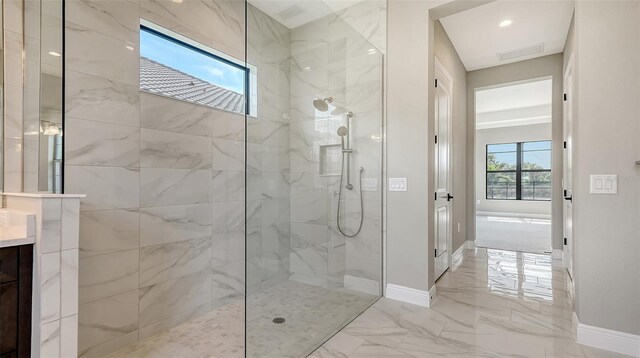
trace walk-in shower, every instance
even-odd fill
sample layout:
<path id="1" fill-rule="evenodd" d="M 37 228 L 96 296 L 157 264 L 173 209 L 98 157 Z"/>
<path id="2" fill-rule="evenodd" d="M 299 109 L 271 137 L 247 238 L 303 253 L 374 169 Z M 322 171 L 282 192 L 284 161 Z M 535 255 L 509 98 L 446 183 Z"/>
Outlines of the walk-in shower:
<path id="1" fill-rule="evenodd" d="M 370 32 L 370 25 L 384 18 L 384 2 L 365 1 L 351 7 L 336 11 L 320 0 L 296 4 L 325 14 L 310 21 L 280 22 L 280 17 L 270 17 L 270 5 L 257 1 L 249 10 L 247 29 L 247 63 L 257 69 L 257 116 L 247 116 L 246 273 L 246 357 L 305 357 L 379 298 L 381 293 L 382 147 L 382 50 L 385 38 L 378 30 Z"/>

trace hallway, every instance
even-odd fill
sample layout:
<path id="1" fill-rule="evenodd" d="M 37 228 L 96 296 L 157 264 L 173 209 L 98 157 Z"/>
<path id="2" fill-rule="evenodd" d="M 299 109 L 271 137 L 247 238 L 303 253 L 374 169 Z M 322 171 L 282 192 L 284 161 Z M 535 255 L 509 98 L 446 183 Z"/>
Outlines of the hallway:
<path id="1" fill-rule="evenodd" d="M 568 276 L 559 261 L 551 260 L 550 256 L 477 248 L 464 251 L 463 255 L 437 283 L 437 297 L 434 306 L 430 309 L 383 298 L 310 356 L 314 358 L 327 357 L 371 358 L 376 357 L 425 357 L 444 356 L 467 357 L 625 357 L 611 352 L 602 351 L 577 344 L 572 327 L 572 302 L 568 288 Z"/>

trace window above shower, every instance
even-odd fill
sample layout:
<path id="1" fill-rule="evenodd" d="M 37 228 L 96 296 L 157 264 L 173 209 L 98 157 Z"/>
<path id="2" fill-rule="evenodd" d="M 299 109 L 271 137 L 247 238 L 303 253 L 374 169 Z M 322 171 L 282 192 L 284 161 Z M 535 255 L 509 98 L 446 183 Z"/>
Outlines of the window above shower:
<path id="1" fill-rule="evenodd" d="M 257 79 L 256 71 L 242 61 L 226 54 L 145 20 L 141 20 L 140 31 L 140 90 L 151 93 L 232 112 L 255 115 L 257 111 L 257 101 L 251 99 L 257 95 L 255 90 Z M 245 107 L 248 101 L 249 108 Z"/>

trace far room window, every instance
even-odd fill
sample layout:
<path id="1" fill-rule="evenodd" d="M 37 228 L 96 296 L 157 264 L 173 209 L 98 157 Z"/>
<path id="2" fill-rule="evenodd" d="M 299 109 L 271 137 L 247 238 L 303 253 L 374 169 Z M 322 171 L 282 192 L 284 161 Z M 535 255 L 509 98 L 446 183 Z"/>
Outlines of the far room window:
<path id="1" fill-rule="evenodd" d="M 140 90 L 156 94 L 232 112 L 256 114 L 255 101 L 250 95 L 258 95 L 251 85 L 256 79 L 255 73 L 245 66 L 244 62 L 147 21 L 141 19 L 140 38 Z M 249 103 L 249 109 L 245 103 Z"/>
<path id="2" fill-rule="evenodd" d="M 547 201 L 551 200 L 551 141 L 536 141 L 534 142 L 518 142 L 512 143 L 490 144 L 486 148 L 486 198 L 490 200 L 516 200 Z"/>

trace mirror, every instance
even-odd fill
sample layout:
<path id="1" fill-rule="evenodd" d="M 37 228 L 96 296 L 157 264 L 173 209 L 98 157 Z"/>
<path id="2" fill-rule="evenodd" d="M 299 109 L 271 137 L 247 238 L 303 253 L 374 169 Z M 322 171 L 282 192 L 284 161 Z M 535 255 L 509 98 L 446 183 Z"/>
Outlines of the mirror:
<path id="1" fill-rule="evenodd" d="M 63 123 L 63 31 L 62 15 L 63 9 L 62 0 L 25 0 L 24 4 L 25 8 L 24 27 L 25 34 L 24 87 L 24 165 L 23 192 L 41 192 L 62 193 Z"/>

